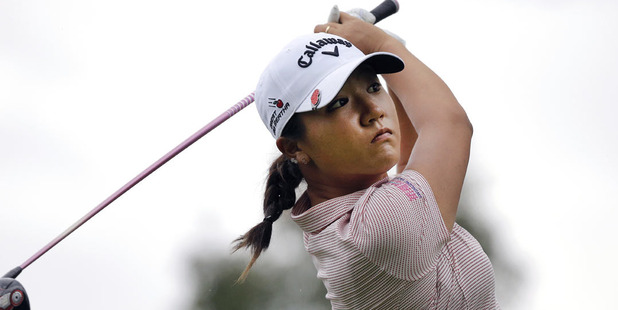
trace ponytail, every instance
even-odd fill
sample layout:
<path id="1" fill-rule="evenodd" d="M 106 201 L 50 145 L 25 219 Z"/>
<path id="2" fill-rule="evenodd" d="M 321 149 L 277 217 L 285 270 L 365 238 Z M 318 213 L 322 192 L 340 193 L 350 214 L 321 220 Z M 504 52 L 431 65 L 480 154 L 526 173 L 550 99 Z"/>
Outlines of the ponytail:
<path id="1" fill-rule="evenodd" d="M 283 211 L 292 208 L 296 200 L 296 195 L 295 190 L 303 179 L 302 174 L 297 164 L 293 162 L 283 154 L 274 161 L 270 167 L 267 179 L 263 207 L 265 217 L 262 222 L 255 226 L 246 233 L 234 241 L 233 252 L 243 248 L 249 248 L 252 253 L 252 257 L 249 263 L 237 281 L 237 283 L 242 283 L 246 278 L 250 269 L 262 252 L 267 249 L 270 243 L 272 231 L 272 224 L 279 218 Z"/>

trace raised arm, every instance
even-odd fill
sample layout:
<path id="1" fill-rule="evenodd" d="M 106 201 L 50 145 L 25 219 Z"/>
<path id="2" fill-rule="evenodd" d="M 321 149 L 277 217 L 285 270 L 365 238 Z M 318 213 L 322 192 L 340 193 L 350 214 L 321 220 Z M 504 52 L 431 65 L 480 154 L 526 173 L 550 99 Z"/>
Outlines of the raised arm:
<path id="1" fill-rule="evenodd" d="M 402 105 L 400 100 L 397 96 L 393 91 L 389 89 L 389 93 L 395 105 L 399 122 L 399 129 L 401 137 L 400 148 L 400 157 L 399 161 L 397 165 L 397 173 L 401 173 L 407 167 L 411 153 L 418 138 L 418 135 L 405 110 Z"/>
<path id="2" fill-rule="evenodd" d="M 447 86 L 438 76 L 409 52 L 398 42 L 391 42 L 383 46 L 383 50 L 395 53 L 404 59 L 407 67 L 402 72 L 384 76 L 389 87 L 400 100 L 401 106 L 416 130 L 418 137 L 404 169 L 412 169 L 420 172 L 427 180 L 432 188 L 446 226 L 450 231 L 454 224 L 470 153 L 470 144 L 473 130 L 467 115 Z M 406 145 L 402 142 L 402 147 Z"/>
<path id="3" fill-rule="evenodd" d="M 411 142 L 413 146 L 409 159 L 405 163 L 405 158 L 400 161 L 400 165 L 404 165 L 404 169 L 412 169 L 421 173 L 427 180 L 432 188 L 446 226 L 450 231 L 454 225 L 457 209 L 470 154 L 470 144 L 473 130 L 467 115 L 445 83 L 431 70 L 419 60 L 398 41 L 376 27 L 342 12 L 339 24 L 331 24 L 330 32 L 346 38 L 366 53 L 381 51 L 391 52 L 402 58 L 405 63 L 405 69 L 399 73 L 383 75 L 390 91 L 400 100 L 395 100 L 400 118 L 408 118 L 415 133 L 401 133 L 404 139 L 418 136 L 415 142 Z M 319 24 L 315 31 L 325 31 Z M 402 141 L 403 148 L 409 142 Z"/>

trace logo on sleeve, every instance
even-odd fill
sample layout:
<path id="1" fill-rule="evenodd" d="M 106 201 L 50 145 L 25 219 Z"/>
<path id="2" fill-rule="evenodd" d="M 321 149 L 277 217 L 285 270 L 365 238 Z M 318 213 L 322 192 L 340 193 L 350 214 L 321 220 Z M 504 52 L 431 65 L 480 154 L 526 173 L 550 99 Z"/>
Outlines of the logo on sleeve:
<path id="1" fill-rule="evenodd" d="M 391 184 L 402 191 L 408 198 L 411 201 L 415 200 L 419 198 L 423 198 L 420 192 L 416 187 L 406 180 L 402 178 L 394 178 L 391 182 Z"/>

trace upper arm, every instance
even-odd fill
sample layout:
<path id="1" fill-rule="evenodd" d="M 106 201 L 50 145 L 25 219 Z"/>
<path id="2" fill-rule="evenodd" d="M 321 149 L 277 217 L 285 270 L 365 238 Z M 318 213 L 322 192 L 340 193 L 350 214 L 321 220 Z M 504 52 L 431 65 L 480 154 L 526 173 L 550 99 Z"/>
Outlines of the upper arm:
<path id="1" fill-rule="evenodd" d="M 399 126 L 399 131 L 401 135 L 400 144 L 400 157 L 397 166 L 397 174 L 401 173 L 405 168 L 407 166 L 410 155 L 418 137 L 417 133 L 412 123 L 407 115 L 405 110 L 402 105 L 400 100 L 394 92 L 389 89 L 389 93 L 395 105 Z"/>
<path id="2" fill-rule="evenodd" d="M 419 134 L 405 169 L 412 169 L 420 172 L 431 186 L 446 226 L 451 231 L 454 225 L 461 192 L 469 160 L 472 131 L 472 126 L 466 117 L 457 117 L 450 120 L 445 120 L 442 124 L 425 128 Z"/>

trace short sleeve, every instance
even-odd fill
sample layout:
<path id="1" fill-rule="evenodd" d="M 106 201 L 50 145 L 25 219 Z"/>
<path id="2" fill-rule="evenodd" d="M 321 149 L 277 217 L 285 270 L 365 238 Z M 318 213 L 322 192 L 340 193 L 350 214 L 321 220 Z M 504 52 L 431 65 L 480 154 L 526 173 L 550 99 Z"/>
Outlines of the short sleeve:
<path id="1" fill-rule="evenodd" d="M 440 252 L 449 239 L 450 235 L 444 223 L 433 193 L 428 183 L 420 173 L 411 170 L 407 170 L 388 181 L 376 187 L 359 201 L 350 221 L 354 241 L 361 252 L 370 260 L 388 273 L 398 278 L 410 281 L 418 280 L 423 277 L 429 272 L 435 269 Z"/>

